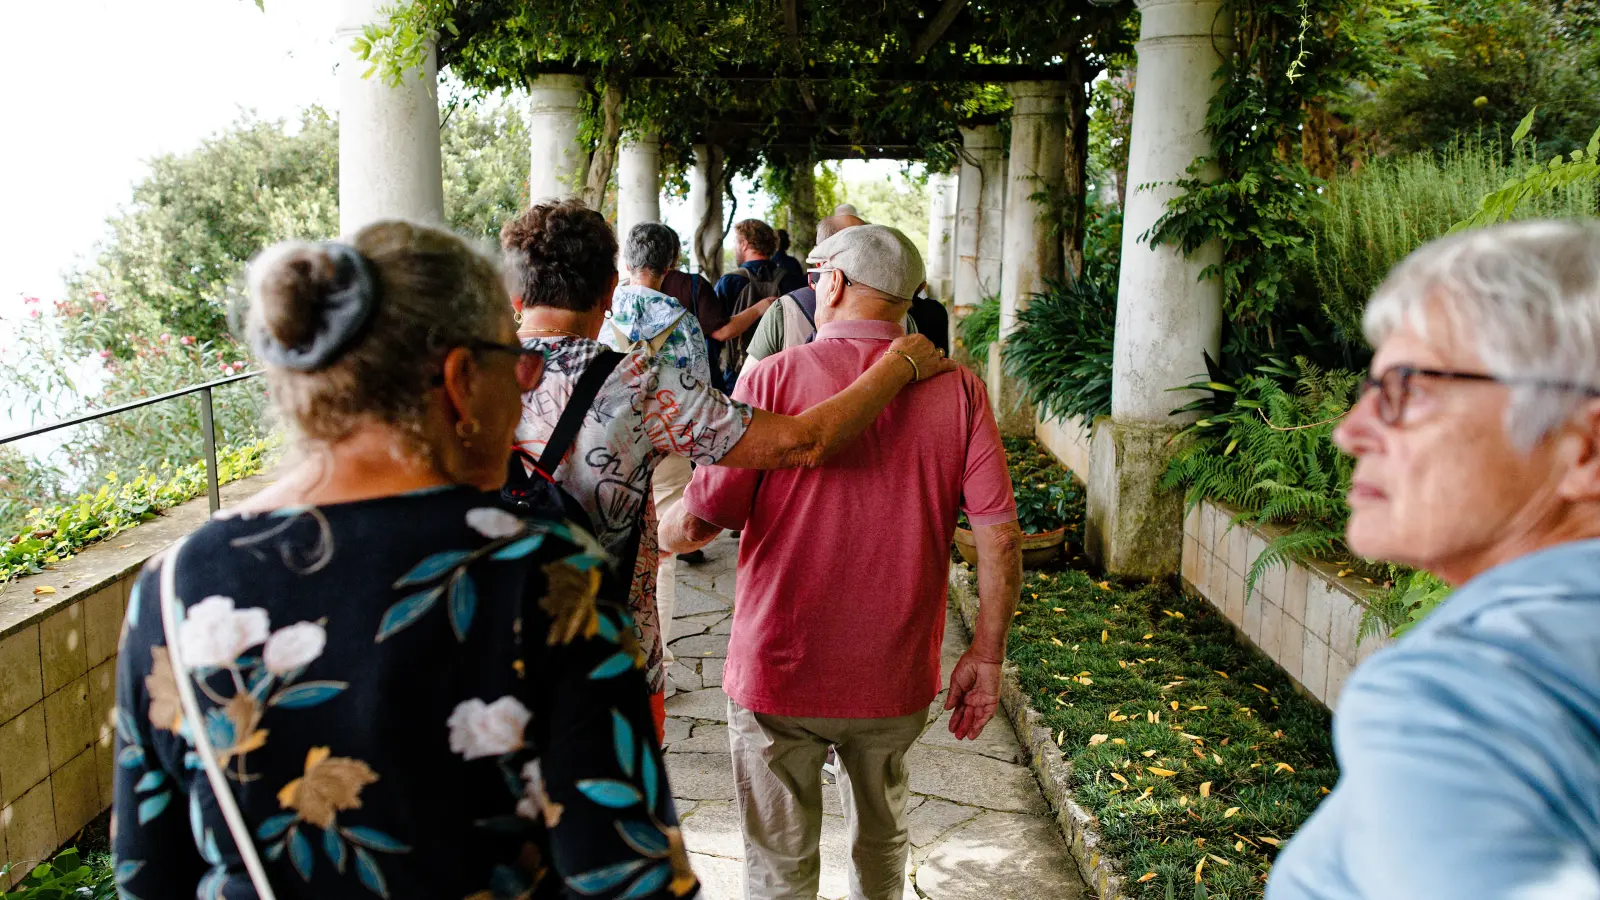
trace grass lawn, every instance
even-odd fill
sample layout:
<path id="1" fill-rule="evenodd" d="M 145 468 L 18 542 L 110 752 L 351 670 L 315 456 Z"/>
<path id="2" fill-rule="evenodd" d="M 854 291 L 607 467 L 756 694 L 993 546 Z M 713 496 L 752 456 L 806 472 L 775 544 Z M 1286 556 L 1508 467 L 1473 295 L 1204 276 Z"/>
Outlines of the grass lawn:
<path id="1" fill-rule="evenodd" d="M 1277 849 L 1312 812 L 1337 779 L 1327 711 L 1297 694 L 1276 664 L 1236 641 L 1233 627 L 1207 604 L 1186 597 L 1168 585 L 1106 579 L 1076 555 L 1056 571 L 1028 572 L 1007 655 L 1018 666 L 1020 681 L 1073 767 L 1075 799 L 1096 817 L 1109 854 L 1126 866 L 1128 895 L 1141 898 L 1164 898 L 1170 881 L 1178 898 L 1193 897 L 1193 884 L 1204 883 L 1209 898 L 1260 898 Z M 1075 548 L 1083 525 L 1068 531 Z"/>

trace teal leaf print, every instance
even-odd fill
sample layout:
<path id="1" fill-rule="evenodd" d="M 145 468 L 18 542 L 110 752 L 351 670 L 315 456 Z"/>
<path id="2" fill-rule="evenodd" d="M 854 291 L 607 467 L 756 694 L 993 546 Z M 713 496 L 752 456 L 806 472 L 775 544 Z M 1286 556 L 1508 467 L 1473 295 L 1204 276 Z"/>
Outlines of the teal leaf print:
<path id="1" fill-rule="evenodd" d="M 285 813 L 268 818 L 257 828 L 256 837 L 262 841 L 273 841 L 282 835 L 297 819 L 297 815 L 293 813 Z"/>
<path id="2" fill-rule="evenodd" d="M 301 709 L 317 706 L 334 698 L 348 688 L 348 682 L 323 680 L 302 683 L 281 690 L 268 701 L 268 705 L 288 709 Z"/>
<path id="3" fill-rule="evenodd" d="M 434 554 L 426 558 L 405 575 L 395 582 L 393 586 L 397 588 L 419 585 L 434 580 L 471 556 L 470 551 L 448 551 Z"/>
<path id="4" fill-rule="evenodd" d="M 115 881 L 120 885 L 130 880 L 138 874 L 145 864 L 143 860 L 121 860 L 116 863 L 114 870 Z"/>
<path id="5" fill-rule="evenodd" d="M 620 651 L 607 659 L 588 674 L 588 680 L 604 680 L 618 676 L 633 668 L 635 661 L 631 653 Z"/>
<path id="6" fill-rule="evenodd" d="M 214 830 L 207 828 L 204 832 L 204 838 L 200 849 L 203 860 L 213 866 L 222 866 L 222 859 Z"/>
<path id="7" fill-rule="evenodd" d="M 382 617 L 375 641 L 380 642 L 412 624 L 423 615 L 430 611 L 443 592 L 443 585 L 412 595 L 390 607 Z"/>
<path id="8" fill-rule="evenodd" d="M 653 810 L 656 808 L 659 783 L 658 773 L 655 754 L 647 748 L 642 755 L 642 779 L 645 789 L 647 809 Z"/>
<path id="9" fill-rule="evenodd" d="M 458 642 L 464 642 L 474 617 L 478 598 L 474 581 L 467 571 L 462 570 L 451 583 L 448 602 L 449 617 Z"/>
<path id="10" fill-rule="evenodd" d="M 199 771 L 203 768 L 203 764 L 197 752 L 191 750 L 186 752 L 184 760 L 184 766 L 187 771 Z"/>
<path id="11" fill-rule="evenodd" d="M 265 855 L 268 860 L 275 861 L 280 860 L 286 848 L 286 840 L 281 840 L 267 846 L 265 850 Z"/>
<path id="12" fill-rule="evenodd" d="M 491 560 L 502 561 L 509 561 L 524 558 L 540 548 L 545 540 L 546 534 L 538 533 L 520 539 L 502 548 L 491 555 Z"/>
<path id="13" fill-rule="evenodd" d="M 619 764 L 626 777 L 632 778 L 635 770 L 634 761 L 635 754 L 633 729 L 629 721 L 613 708 L 612 713 L 613 723 L 614 745 Z"/>
<path id="14" fill-rule="evenodd" d="M 616 624 L 612 622 L 610 617 L 607 613 L 602 611 L 597 614 L 599 635 L 607 642 L 615 645 L 619 643 L 621 634 Z"/>
<path id="15" fill-rule="evenodd" d="M 660 863 L 639 876 L 626 891 L 619 895 L 617 900 L 634 900 L 651 895 L 664 887 L 670 877 L 671 867 L 669 863 Z"/>
<path id="16" fill-rule="evenodd" d="M 615 823 L 616 830 L 626 843 L 640 855 L 656 859 L 664 859 L 669 855 L 670 847 L 667 837 L 656 827 L 646 823 L 620 821 Z"/>
<path id="17" fill-rule="evenodd" d="M 637 803 L 642 799 L 639 791 L 631 785 L 621 781 L 612 779 L 586 779 L 577 782 L 577 788 L 586 797 L 596 804 L 610 808 L 625 808 Z"/>
<path id="18" fill-rule="evenodd" d="M 137 820 L 140 825 L 145 825 L 163 813 L 169 805 L 174 795 L 170 790 L 149 797 L 139 803 L 137 810 Z"/>
<path id="19" fill-rule="evenodd" d="M 142 747 L 136 744 L 128 744 L 119 753 L 117 759 L 118 765 L 127 769 L 135 769 L 143 767 L 145 760 L 145 753 Z"/>
<path id="20" fill-rule="evenodd" d="M 197 889 L 197 896 L 205 900 L 222 900 L 222 890 L 228 880 L 229 874 L 227 870 L 219 867 L 211 869 L 201 881 Z"/>
<path id="21" fill-rule="evenodd" d="M 565 879 L 568 887 L 581 894 L 594 895 L 611 889 L 620 884 L 635 872 L 647 864 L 647 860 L 635 859 L 607 866 Z"/>
<path id="22" fill-rule="evenodd" d="M 593 554 L 583 553 L 566 557 L 563 561 L 581 571 L 589 571 L 603 564 L 606 560 Z"/>
<path id="23" fill-rule="evenodd" d="M 390 853 L 404 853 L 409 852 L 411 848 L 386 834 L 378 830 L 363 826 L 340 827 L 343 836 L 353 843 L 362 846 L 381 852 Z"/>
<path id="24" fill-rule="evenodd" d="M 324 851 L 339 873 L 344 874 L 347 859 L 346 846 L 336 829 L 330 829 L 324 832 L 323 839 Z"/>
<path id="25" fill-rule="evenodd" d="M 296 871 L 304 881 L 309 882 L 313 869 L 314 857 L 310 843 L 297 827 L 289 833 L 288 846 L 291 863 Z"/>
<path id="26" fill-rule="evenodd" d="M 131 628 L 137 628 L 139 624 L 139 613 L 142 578 L 136 578 L 131 589 L 129 603 L 126 615 L 127 625 Z"/>
<path id="27" fill-rule="evenodd" d="M 158 770 L 152 770 L 145 773 L 136 784 L 134 789 L 136 793 L 146 793 L 160 788 L 166 782 L 166 775 L 164 771 Z"/>
<path id="28" fill-rule="evenodd" d="M 235 725 L 223 709 L 213 708 L 206 711 L 206 732 L 214 747 L 220 751 L 235 746 Z"/>
<path id="29" fill-rule="evenodd" d="M 355 851 L 357 876 L 362 885 L 374 894 L 387 899 L 389 895 L 386 881 L 375 859 L 366 850 L 356 846 Z"/>

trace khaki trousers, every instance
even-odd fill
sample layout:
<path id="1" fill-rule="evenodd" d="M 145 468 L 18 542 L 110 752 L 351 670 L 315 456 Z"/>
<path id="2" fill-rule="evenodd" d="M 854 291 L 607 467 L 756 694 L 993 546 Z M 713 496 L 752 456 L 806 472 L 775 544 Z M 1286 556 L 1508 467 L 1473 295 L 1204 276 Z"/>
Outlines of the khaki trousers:
<path id="1" fill-rule="evenodd" d="M 691 479 L 692 467 L 689 459 L 675 455 L 668 455 L 657 465 L 652 478 L 652 490 L 658 523 L 664 519 L 667 511 L 680 501 Z M 664 663 L 670 664 L 674 658 L 668 645 L 672 620 L 675 609 L 676 579 L 676 556 L 664 552 L 659 555 L 656 602 Z"/>
<path id="2" fill-rule="evenodd" d="M 821 770 L 830 745 L 836 748 L 839 764 L 839 788 L 851 839 L 850 900 L 902 900 L 910 837 L 904 812 L 909 790 L 905 755 L 926 726 L 926 711 L 899 718 L 854 719 L 782 717 L 751 712 L 730 700 L 728 729 L 745 848 L 744 879 L 746 900 L 816 900 L 821 868 L 819 849 L 823 811 Z"/>

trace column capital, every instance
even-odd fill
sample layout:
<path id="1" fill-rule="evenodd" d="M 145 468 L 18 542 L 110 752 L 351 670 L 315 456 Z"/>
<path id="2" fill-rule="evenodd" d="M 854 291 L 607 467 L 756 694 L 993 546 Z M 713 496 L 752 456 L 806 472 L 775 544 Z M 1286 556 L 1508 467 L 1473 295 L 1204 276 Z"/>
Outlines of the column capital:
<path id="1" fill-rule="evenodd" d="M 992 150 L 1000 150 L 1002 146 L 1000 131 L 997 125 L 979 125 L 974 127 L 961 126 L 959 130 L 962 138 L 963 147 L 969 151 Z"/>
<path id="2" fill-rule="evenodd" d="M 559 110 L 564 111 L 581 108 L 586 85 L 583 76 L 565 74 L 545 74 L 536 76 L 529 81 L 530 97 L 530 112 L 537 114 L 542 112 Z"/>
<path id="3" fill-rule="evenodd" d="M 621 146 L 625 148 L 634 147 L 659 150 L 661 139 L 659 132 L 655 131 L 634 131 L 625 133 L 621 141 Z"/>
<path id="4" fill-rule="evenodd" d="M 1140 14 L 1140 42 L 1168 39 L 1196 38 L 1208 40 L 1215 39 L 1219 46 L 1233 43 L 1232 17 L 1222 0 L 1134 0 Z"/>

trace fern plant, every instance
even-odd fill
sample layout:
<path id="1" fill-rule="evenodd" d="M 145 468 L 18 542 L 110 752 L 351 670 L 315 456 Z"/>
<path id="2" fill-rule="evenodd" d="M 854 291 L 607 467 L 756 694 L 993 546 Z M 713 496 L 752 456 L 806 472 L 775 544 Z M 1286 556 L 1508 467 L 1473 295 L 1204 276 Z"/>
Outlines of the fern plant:
<path id="1" fill-rule="evenodd" d="M 989 347 L 998 337 L 1001 312 L 999 296 L 995 294 L 987 297 L 962 320 L 958 327 L 959 339 L 979 366 L 986 366 Z"/>
<path id="2" fill-rule="evenodd" d="M 1030 403 L 1039 406 L 1044 417 L 1059 419 L 1080 416 L 1087 422 L 1111 412 L 1111 391 L 1115 314 L 1115 283 L 1086 273 L 1085 277 L 1050 283 L 1047 290 L 1033 297 L 1028 307 L 1019 313 L 1017 327 L 1008 335 L 1003 351 L 1005 371 L 1020 382 Z"/>

